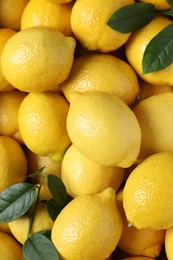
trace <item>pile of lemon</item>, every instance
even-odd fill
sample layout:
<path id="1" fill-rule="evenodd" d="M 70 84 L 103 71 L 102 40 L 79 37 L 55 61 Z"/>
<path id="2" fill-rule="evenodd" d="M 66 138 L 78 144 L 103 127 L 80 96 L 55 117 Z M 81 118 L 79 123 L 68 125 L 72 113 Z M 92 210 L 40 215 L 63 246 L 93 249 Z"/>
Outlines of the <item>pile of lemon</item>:
<path id="1" fill-rule="evenodd" d="M 145 27 L 135 32 L 123 34 L 108 26 L 107 21 L 115 11 L 126 5 L 135 3 L 135 0 L 92 0 L 0 0 L 0 167 L 0 193 L 15 183 L 25 182 L 27 173 L 31 173 L 44 166 L 45 174 L 53 173 L 61 178 L 72 200 L 65 206 L 53 223 L 44 204 L 39 204 L 32 227 L 32 232 L 51 229 L 51 239 L 62 260 L 93 260 L 117 259 L 145 260 L 158 258 L 164 248 L 168 259 L 173 260 L 173 114 L 173 64 L 161 71 L 142 75 L 142 59 L 146 46 L 155 35 L 173 21 L 166 16 L 158 15 Z M 27 215 L 7 224 L 0 224 L 0 250 L 3 260 L 21 260 L 23 254 L 22 246 L 26 241 L 29 222 Z M 158 11 L 171 8 L 166 0 L 142 0 L 138 2 L 153 3 Z M 42 200 L 50 198 L 50 193 L 45 182 L 41 190 Z M 33 180 L 37 185 L 40 181 L 39 176 Z"/>

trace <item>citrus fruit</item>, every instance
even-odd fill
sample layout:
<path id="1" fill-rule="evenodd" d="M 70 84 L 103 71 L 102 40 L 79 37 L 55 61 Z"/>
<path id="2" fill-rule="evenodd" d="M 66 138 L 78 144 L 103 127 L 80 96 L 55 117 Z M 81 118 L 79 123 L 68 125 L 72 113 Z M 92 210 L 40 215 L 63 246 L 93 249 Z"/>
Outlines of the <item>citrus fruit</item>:
<path id="1" fill-rule="evenodd" d="M 22 14 L 29 0 L 0 0 L 0 27 L 3 28 L 8 28 L 19 31 L 20 29 L 20 23 Z"/>
<path id="2" fill-rule="evenodd" d="M 80 92 L 82 93 L 98 91 L 109 93 L 117 96 L 129 105 L 134 102 L 139 91 L 138 80 L 136 74 L 128 63 L 112 55 L 108 54 L 93 54 L 82 56 L 77 57 L 74 61 L 70 74 L 66 81 L 62 83 L 61 88 L 68 101 L 70 98 L 70 94 L 74 92 Z"/>
<path id="3" fill-rule="evenodd" d="M 8 223 L 0 223 L 0 232 L 4 232 L 10 235 L 11 235 L 11 233 Z"/>
<path id="4" fill-rule="evenodd" d="M 73 197 L 83 194 L 88 193 L 95 193 L 100 192 L 109 187 L 113 187 L 117 191 L 120 186 L 122 182 L 124 173 L 124 169 L 119 167 L 111 167 L 107 166 L 107 167 L 103 166 L 88 159 L 88 158 L 78 151 L 76 147 L 72 144 L 67 150 L 64 156 L 62 161 L 61 174 L 61 178 L 66 187 L 68 193 Z"/>
<path id="5" fill-rule="evenodd" d="M 6 28 L 1 28 L 0 31 L 0 60 L 1 58 L 1 57 L 4 46 L 10 37 L 14 35 L 16 32 L 16 31 Z M 9 82 L 5 79 L 2 72 L 1 65 L 0 66 L 0 92 L 2 91 L 6 91 L 14 89 L 13 86 L 11 86 Z"/>
<path id="6" fill-rule="evenodd" d="M 161 153 L 156 153 L 148 157 L 142 162 L 132 171 L 125 184 L 123 194 L 123 205 L 127 219 L 132 225 L 138 229 L 146 229 L 159 230 L 166 229 L 173 226 L 173 203 L 172 199 L 173 193 L 172 187 L 173 183 L 173 153 L 169 152 L 159 152 Z"/>
<path id="7" fill-rule="evenodd" d="M 137 120 L 130 108 L 119 98 L 111 94 L 101 92 L 83 93 L 75 93 L 71 94 L 70 102 L 70 106 L 67 118 L 67 130 L 72 143 L 76 146 L 78 150 L 91 160 L 104 166 L 111 166 L 128 167 L 134 163 L 139 153 L 141 140 L 141 131 Z"/>
<path id="8" fill-rule="evenodd" d="M 173 226 L 171 227 L 166 230 L 165 243 L 165 247 L 166 255 L 169 260 L 172 260 L 173 258 L 172 244 L 173 238 Z"/>
<path id="9" fill-rule="evenodd" d="M 53 243 L 62 257 L 66 259 L 75 259 L 82 260 L 95 259 L 100 260 L 108 258 L 114 250 L 121 235 L 122 229 L 122 221 L 119 212 L 116 207 L 115 197 L 115 193 L 114 189 L 109 187 L 100 193 L 91 194 L 87 194 L 81 195 L 75 198 L 69 203 L 64 207 L 56 219 L 53 225 L 51 238 Z"/>
<path id="10" fill-rule="evenodd" d="M 16 88 L 22 91 L 27 92 L 35 91 L 36 92 L 40 92 L 48 90 L 54 90 L 58 84 L 65 80 L 68 76 L 73 62 L 73 57 L 75 45 L 75 39 L 71 37 L 67 37 L 52 28 L 44 26 L 35 26 L 37 27 L 28 28 L 19 32 L 12 36 L 4 46 L 1 58 L 2 66 L 2 71 L 5 78 Z"/>
<path id="11" fill-rule="evenodd" d="M 117 204 L 119 211 L 120 211 L 123 222 L 123 229 L 121 237 L 118 243 L 118 247 L 124 252 L 125 252 L 130 255 L 139 256 L 137 255 L 148 257 L 155 258 L 159 256 L 165 239 L 165 230 L 161 230 L 141 229 L 139 230 L 132 226 L 128 227 L 128 223 L 123 207 L 123 189 L 121 189 L 117 194 L 116 198 L 117 200 Z"/>
<path id="12" fill-rule="evenodd" d="M 21 103 L 26 95 L 26 93 L 17 90 L 14 90 L 6 92 L 1 92 L 0 95 L 0 134 L 3 135 L 11 137 L 22 143 L 22 139 L 19 132 L 18 123 L 18 111 Z"/>
<path id="13" fill-rule="evenodd" d="M 139 2 L 146 3 L 150 3 L 154 5 L 157 10 L 162 10 L 171 9 L 171 7 L 168 2 L 167 0 L 139 0 Z"/>
<path id="14" fill-rule="evenodd" d="M 0 161 L 0 180 L 1 178 L 0 187 L 0 192 L 1 192 L 10 186 L 17 183 L 24 182 L 27 172 L 27 163 L 25 154 L 21 146 L 18 142 L 11 138 L 6 136 L 1 135 L 0 138 L 0 152 L 1 156 Z"/>
<path id="15" fill-rule="evenodd" d="M 61 161 L 64 153 L 66 149 L 67 149 L 71 142 L 67 133 L 66 126 L 66 119 L 69 107 L 69 105 L 65 98 L 61 95 L 57 93 L 50 92 L 36 93 L 31 92 L 25 97 L 20 106 L 18 114 L 18 119 L 19 129 L 23 140 L 26 146 L 34 153 L 40 155 L 46 156 L 50 156 L 56 160 Z"/>
<path id="16" fill-rule="evenodd" d="M 173 138 L 172 134 L 173 124 L 172 125 L 173 119 L 173 93 L 163 93 L 165 94 L 160 94 L 152 96 L 142 101 L 134 107 L 133 111 L 139 123 L 141 130 L 142 134 L 141 147 L 139 156 L 139 160 L 142 160 L 153 153 L 165 151 L 173 151 Z"/>
<path id="17" fill-rule="evenodd" d="M 0 231 L 0 242 L 1 240 L 0 247 L 1 257 L 4 257 L 1 259 L 6 260 L 22 260 L 23 258 L 23 251 L 20 245 L 14 238 L 9 235 L 5 233 Z"/>
<path id="18" fill-rule="evenodd" d="M 72 3 L 60 4 L 58 2 L 45 0 L 31 0 L 27 5 L 22 15 L 21 22 L 21 30 L 31 27 L 36 26 L 47 26 L 55 29 L 61 32 L 65 35 L 70 36 L 68 35 L 72 35 L 70 17 L 71 15 Z"/>
<path id="19" fill-rule="evenodd" d="M 167 67 L 163 69 L 158 71 L 145 74 L 143 74 L 142 63 L 144 52 L 146 48 L 146 47 L 149 43 L 158 33 L 169 25 L 172 24 L 172 20 L 166 17 L 167 16 L 156 15 L 156 17 L 148 24 L 141 29 L 140 29 L 135 32 L 133 32 L 125 45 L 125 49 L 126 55 L 128 61 L 132 67 L 136 72 L 140 78 L 149 83 L 155 85 L 165 85 L 172 86 L 173 84 L 172 71 L 173 73 L 173 64 L 172 64 Z"/>
<path id="20" fill-rule="evenodd" d="M 90 50 L 98 50 L 104 52 L 109 52 L 117 49 L 122 46 L 128 39 L 131 33 L 123 34 L 114 30 L 107 25 L 107 23 L 112 14 L 120 8 L 124 6 L 129 4 L 133 4 L 135 2 L 132 0 L 120 0 L 116 1 L 110 0 L 105 1 L 103 0 L 96 0 L 94 1 L 84 0 L 75 1 L 72 9 L 71 20 L 71 27 L 76 39 L 86 48 Z"/>

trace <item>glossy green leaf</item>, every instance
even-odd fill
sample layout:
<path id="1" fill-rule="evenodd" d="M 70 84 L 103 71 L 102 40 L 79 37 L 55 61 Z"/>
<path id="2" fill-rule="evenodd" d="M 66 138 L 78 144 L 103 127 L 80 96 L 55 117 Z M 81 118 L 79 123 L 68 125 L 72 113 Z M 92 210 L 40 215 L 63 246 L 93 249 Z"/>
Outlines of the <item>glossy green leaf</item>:
<path id="1" fill-rule="evenodd" d="M 54 199 L 58 204 L 62 204 L 62 205 L 66 203 L 67 199 L 67 195 L 66 188 L 64 184 L 61 180 L 61 179 L 56 176 L 52 174 L 49 174 L 47 178 L 48 178 L 48 187 Z"/>
<path id="2" fill-rule="evenodd" d="M 163 69 L 169 66 L 173 61 L 173 24 L 170 24 L 160 32 L 150 41 L 145 50 L 142 62 L 143 72 L 143 74 L 145 74 L 158 71 Z"/>
<path id="3" fill-rule="evenodd" d="M 57 251 L 52 242 L 44 235 L 38 232 L 31 235 L 26 241 L 23 247 L 24 251 L 24 259 L 27 260 L 59 260 L 58 252 Z"/>
<path id="4" fill-rule="evenodd" d="M 114 13 L 110 18 L 107 23 L 111 28 L 119 32 L 124 33 L 129 33 L 137 30 L 138 29 L 143 27 L 151 21 L 154 17 L 156 13 L 156 11 L 154 5 L 149 3 L 134 3 L 136 4 L 127 5 L 121 8 Z"/>
<path id="5" fill-rule="evenodd" d="M 6 189 L 2 192 L 0 194 L 0 223 L 7 223 L 12 221 L 18 218 L 26 213 L 31 206 L 34 201 L 35 196 L 36 194 L 36 190 L 35 185 L 28 183 L 18 183 L 20 184 L 15 184 Z"/>
<path id="6" fill-rule="evenodd" d="M 173 0 L 166 0 L 169 5 L 173 8 Z"/>
<path id="7" fill-rule="evenodd" d="M 62 204 L 58 204 L 53 198 L 51 199 L 47 202 L 47 210 L 49 215 L 53 221 L 55 221 L 57 217 L 63 208 L 64 206 Z"/>

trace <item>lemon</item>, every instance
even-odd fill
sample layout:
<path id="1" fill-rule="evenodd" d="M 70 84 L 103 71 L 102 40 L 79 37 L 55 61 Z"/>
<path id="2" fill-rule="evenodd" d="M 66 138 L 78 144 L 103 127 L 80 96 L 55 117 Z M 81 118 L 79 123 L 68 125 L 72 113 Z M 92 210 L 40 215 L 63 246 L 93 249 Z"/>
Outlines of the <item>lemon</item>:
<path id="1" fill-rule="evenodd" d="M 72 3 L 60 4 L 58 2 L 45 0 L 31 0 L 27 5 L 22 15 L 21 22 L 21 30 L 31 27 L 36 26 L 47 26 L 55 29 L 61 32 L 65 35 L 67 36 L 72 35 L 71 24 L 70 19 L 71 15 Z"/>
<path id="2" fill-rule="evenodd" d="M 4 232 L 10 235 L 11 235 L 11 233 L 8 223 L 0 223 L 0 232 Z"/>
<path id="3" fill-rule="evenodd" d="M 6 28 L 1 28 L 0 31 L 0 60 L 1 58 L 1 57 L 4 46 L 10 37 L 12 37 L 16 32 L 16 31 Z M 5 79 L 2 72 L 1 65 L 0 66 L 0 92 L 3 91 L 8 91 L 14 89 L 13 86 L 11 86 L 9 82 Z"/>
<path id="4" fill-rule="evenodd" d="M 54 90 L 57 86 L 57 85 L 63 81 L 68 77 L 73 61 L 74 50 L 76 43 L 74 38 L 65 36 L 61 33 L 51 28 L 44 26 L 35 26 L 37 27 L 28 28 L 19 32 L 12 36 L 4 46 L 1 58 L 2 66 L 2 71 L 5 78 L 16 88 L 22 91 L 27 92 L 35 91 L 36 92 L 40 92 L 48 90 Z"/>
<path id="5" fill-rule="evenodd" d="M 173 258 L 172 244 L 173 238 L 173 226 L 171 227 L 166 230 L 165 243 L 165 247 L 166 255 L 169 260 L 172 260 Z"/>
<path id="6" fill-rule="evenodd" d="M 44 167 L 43 171 L 42 173 L 47 175 L 52 174 L 53 174 L 60 178 L 61 176 L 61 162 L 53 160 L 52 158 L 48 156 L 44 156 L 33 153 L 31 150 L 27 149 L 26 150 L 26 156 L 28 164 L 28 171 L 30 174 L 34 173 L 39 169 L 43 167 Z M 30 181 L 35 184 L 40 183 L 42 176 L 40 175 L 35 175 L 34 177 L 30 178 Z M 47 182 L 47 178 L 45 178 L 44 183 L 46 184 Z"/>
<path id="7" fill-rule="evenodd" d="M 72 10 L 71 19 L 71 27 L 76 39 L 86 48 L 90 50 L 98 50 L 104 52 L 109 52 L 117 49 L 122 46 L 128 39 L 131 33 L 123 34 L 114 30 L 107 25 L 107 22 L 113 13 L 122 7 L 129 4 L 132 4 L 136 1 L 130 0 L 117 0 L 119 1 L 107 0 L 108 1 L 100 0 L 91 1 L 87 0 L 79 0 L 74 3 Z"/>
<path id="8" fill-rule="evenodd" d="M 169 152 L 161 152 L 152 155 L 148 157 L 133 170 L 127 180 L 124 187 L 123 196 L 123 204 L 125 212 L 127 219 L 132 225 L 138 229 L 146 229 L 159 230 L 166 229 L 173 226 L 173 202 L 172 198 L 173 194 L 172 188 L 173 182 L 173 153 Z"/>
<path id="9" fill-rule="evenodd" d="M 22 249 L 20 245 L 14 238 L 9 235 L 5 233 L 0 231 L 0 242 L 1 240 L 0 247 L 1 257 L 4 257 L 1 259 L 6 260 L 22 260 L 23 258 L 23 253 Z"/>
<path id="10" fill-rule="evenodd" d="M 3 28 L 8 28 L 19 31 L 20 29 L 20 23 L 22 14 L 29 0 L 0 0 L 0 27 Z"/>
<path id="11" fill-rule="evenodd" d="M 156 72 L 152 72 L 147 74 L 143 74 L 142 67 L 142 61 L 144 53 L 145 50 L 151 39 L 156 36 L 159 32 L 169 25 L 172 24 L 172 20 L 164 16 L 159 15 L 161 16 L 156 16 L 151 22 L 141 29 L 140 29 L 135 32 L 133 32 L 125 45 L 125 50 L 127 59 L 130 64 L 136 72 L 140 78 L 149 83 L 155 85 L 165 85 L 172 86 L 173 84 L 172 71 L 173 73 L 173 64 L 170 65 L 164 69 Z"/>
<path id="12" fill-rule="evenodd" d="M 19 129 L 23 140 L 26 146 L 34 153 L 40 155 L 46 156 L 50 156 L 56 160 L 61 161 L 64 153 L 66 149 L 67 149 L 71 142 L 67 133 L 66 126 L 66 119 L 69 107 L 69 105 L 65 98 L 61 95 L 57 93 L 50 92 L 36 93 L 31 92 L 25 97 L 20 106 L 18 114 L 18 119 Z"/>
<path id="13" fill-rule="evenodd" d="M 86 194 L 78 196 L 65 206 L 56 219 L 53 225 L 51 239 L 61 256 L 66 259 L 72 259 L 84 260 L 93 259 L 102 260 L 108 258 L 115 249 L 122 232 L 122 221 L 119 212 L 116 207 L 115 194 L 114 189 L 109 187 L 100 193 L 90 194 Z"/>
<path id="14" fill-rule="evenodd" d="M 171 7 L 167 0 L 139 0 L 139 2 L 146 3 L 150 3 L 154 5 L 157 10 L 162 10 L 171 9 Z"/>
<path id="15" fill-rule="evenodd" d="M 121 184 L 123 179 L 124 172 L 124 168 L 115 167 L 103 166 L 90 160 L 78 151 L 76 147 L 72 144 L 68 149 L 63 157 L 61 171 L 61 176 L 62 180 L 66 187 L 68 193 L 73 197 L 83 194 L 88 193 L 95 193 L 100 192 L 109 187 L 113 187 L 117 191 Z"/>
<path id="16" fill-rule="evenodd" d="M 13 90 L 11 91 L 5 92 L 1 92 L 0 95 L 0 134 L 3 135 L 11 137 L 15 139 L 21 143 L 23 143 L 22 139 L 19 132 L 18 123 L 18 111 L 21 103 L 26 96 L 26 93 L 22 92 L 18 90 Z"/>
<path id="17" fill-rule="evenodd" d="M 6 136 L 5 136 L 0 135 L 0 152 L 1 156 L 0 161 L 0 180 L 1 178 L 0 187 L 0 192 L 12 185 L 17 183 L 24 182 L 27 172 L 27 162 L 25 154 L 21 146 L 18 142 L 11 138 Z"/>
<path id="18" fill-rule="evenodd" d="M 70 98 L 70 94 L 74 92 L 80 92 L 82 93 L 98 91 L 109 93 L 117 96 L 130 106 L 135 100 L 139 91 L 138 80 L 136 74 L 128 63 L 112 55 L 108 54 L 89 54 L 91 55 L 80 56 L 75 59 L 68 79 L 62 83 L 61 88 L 68 101 Z"/>
<path id="19" fill-rule="evenodd" d="M 169 151 L 173 152 L 173 138 L 172 134 L 173 128 L 173 93 L 163 93 L 165 94 L 160 94 L 152 96 L 142 101 L 136 106 L 134 107 L 133 111 L 139 123 L 141 130 L 142 134 L 141 147 L 139 158 L 139 160 L 142 160 L 148 156 L 154 153 L 159 152 Z"/>
<path id="20" fill-rule="evenodd" d="M 67 131 L 72 142 L 80 152 L 90 159 L 104 166 L 117 166 L 125 168 L 128 167 L 134 163 L 139 153 L 141 140 L 141 131 L 137 120 L 130 108 L 119 98 L 111 94 L 101 92 L 83 93 L 75 93 L 71 94 L 70 103 L 67 119 Z"/>
<path id="21" fill-rule="evenodd" d="M 124 252 L 125 252 L 130 255 L 139 256 L 137 255 L 153 258 L 155 258 L 159 256 L 165 239 L 165 230 L 161 230 L 141 229 L 139 230 L 132 226 L 130 227 L 129 228 L 128 223 L 123 207 L 123 189 L 121 189 L 117 194 L 116 199 L 117 197 L 117 204 L 122 217 L 123 223 L 123 229 L 121 237 L 118 243 L 118 247 Z"/>
<path id="22" fill-rule="evenodd" d="M 47 205 L 42 203 L 39 203 L 35 214 L 32 226 L 31 233 L 40 232 L 38 231 L 47 230 L 51 230 L 53 225 L 53 222 L 49 215 L 47 211 Z M 28 216 L 24 215 L 23 216 L 11 222 L 9 222 L 9 227 L 12 233 L 16 240 L 22 244 L 24 244 L 27 238 L 28 231 L 29 225 L 29 220 Z"/>

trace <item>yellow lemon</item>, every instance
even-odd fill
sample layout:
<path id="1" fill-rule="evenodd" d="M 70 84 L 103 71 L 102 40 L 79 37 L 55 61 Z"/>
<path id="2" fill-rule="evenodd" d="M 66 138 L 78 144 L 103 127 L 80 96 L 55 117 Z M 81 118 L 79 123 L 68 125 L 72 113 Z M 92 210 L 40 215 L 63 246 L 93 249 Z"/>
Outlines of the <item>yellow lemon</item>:
<path id="1" fill-rule="evenodd" d="M 38 232 L 44 230 L 51 230 L 53 225 L 53 222 L 49 215 L 47 211 L 47 205 L 42 203 L 39 203 L 36 211 L 32 226 L 31 233 L 33 233 Z M 24 244 L 27 238 L 28 231 L 29 225 L 29 220 L 28 216 L 25 215 L 9 223 L 9 227 L 12 233 L 16 240 L 20 242 L 22 244 Z"/>
<path id="2" fill-rule="evenodd" d="M 141 229 L 139 230 L 132 226 L 130 227 L 129 228 L 128 223 L 123 207 L 123 189 L 121 189 L 117 194 L 116 199 L 117 197 L 117 204 L 122 217 L 123 223 L 123 229 L 121 237 L 118 243 L 118 247 L 122 250 L 130 255 L 139 256 L 137 255 L 148 257 L 155 258 L 159 256 L 165 239 L 165 230 L 161 230 Z"/>
<path id="3" fill-rule="evenodd" d="M 171 9 L 171 7 L 168 2 L 167 0 L 139 0 L 139 2 L 146 3 L 150 3 L 154 5 L 157 10 L 162 10 Z"/>
<path id="4" fill-rule="evenodd" d="M 4 46 L 10 37 L 12 37 L 16 32 L 16 31 L 6 28 L 1 28 L 0 31 L 0 60 L 1 58 L 1 57 Z M 5 79 L 2 72 L 1 65 L 0 66 L 0 92 L 3 91 L 8 91 L 14 89 L 13 86 L 11 86 L 9 82 Z"/>
<path id="5" fill-rule="evenodd" d="M 9 136 L 15 139 L 21 143 L 23 143 L 22 139 L 19 132 L 18 123 L 18 111 L 21 103 L 26 96 L 26 93 L 17 90 L 14 90 L 6 92 L 1 92 L 0 95 L 0 134 L 2 135 Z"/>
<path id="6" fill-rule="evenodd" d="M 0 0 L 0 27 L 7 28 L 8 28 L 19 31 L 20 29 L 20 23 L 22 14 L 29 0 Z"/>
<path id="7" fill-rule="evenodd" d="M 135 32 L 133 32 L 125 45 L 126 56 L 128 61 L 140 78 L 149 83 L 155 85 L 167 85 L 172 86 L 173 84 L 173 80 L 172 76 L 173 70 L 173 64 L 170 65 L 164 69 L 156 72 L 152 72 L 147 74 L 143 74 L 142 65 L 142 61 L 144 53 L 145 50 L 151 39 L 156 36 L 159 32 L 169 25 L 172 24 L 172 20 L 164 16 L 156 16 L 150 23 L 141 29 L 140 29 Z"/>
<path id="8" fill-rule="evenodd" d="M 1 153 L 0 162 L 0 180 L 1 178 L 0 187 L 0 192 L 12 185 L 17 183 L 24 182 L 27 172 L 27 162 L 25 154 L 21 146 L 18 142 L 11 138 L 6 136 L 0 136 L 0 155 Z"/>
<path id="9" fill-rule="evenodd" d="M 67 118 L 67 131 L 72 142 L 80 152 L 90 159 L 105 166 L 111 166 L 128 167 L 134 163 L 139 153 L 141 140 L 141 131 L 137 120 L 134 114 L 128 106 L 119 98 L 111 94 L 100 92 L 86 93 L 82 94 L 78 92 L 71 94 L 70 102 L 70 106 Z"/>
<path id="10" fill-rule="evenodd" d="M 47 175 L 49 174 L 53 174 L 59 177 L 60 179 L 61 173 L 61 162 L 53 160 L 52 158 L 48 156 L 44 156 L 33 153 L 31 150 L 27 149 L 26 150 L 26 154 L 28 165 L 28 171 L 30 174 L 34 173 L 39 169 L 43 167 L 44 167 L 44 169 L 42 173 Z M 41 179 L 41 175 L 35 175 L 34 177 L 30 178 L 30 181 L 35 184 L 40 183 Z M 47 183 L 47 179 L 46 177 L 44 182 L 45 184 Z"/>
<path id="11" fill-rule="evenodd" d="M 166 230 L 165 243 L 165 247 L 166 255 L 169 260 L 173 260 L 173 252 L 172 248 L 173 234 L 173 226 L 171 227 Z"/>
<path id="12" fill-rule="evenodd" d="M 139 158 L 139 160 L 142 160 L 153 153 L 165 151 L 173 151 L 173 138 L 172 134 L 173 128 L 173 93 L 163 93 L 165 94 L 160 94 L 152 96 L 142 101 L 134 107 L 133 111 L 140 125 L 141 130 L 142 134 L 141 147 Z"/>
<path id="13" fill-rule="evenodd" d="M 69 105 L 66 100 L 63 96 L 57 93 L 49 92 L 44 92 L 42 93 L 30 93 L 25 97 L 20 106 L 18 114 L 18 119 L 19 129 L 23 140 L 25 144 L 32 152 L 45 156 L 51 156 L 56 160 L 61 161 L 64 153 L 66 149 L 67 149 L 71 142 L 67 133 L 66 126 L 66 119 L 69 107 Z"/>
<path id="14" fill-rule="evenodd" d="M 72 144 L 68 149 L 65 154 L 62 161 L 61 178 L 66 187 L 68 193 L 73 197 L 83 194 L 88 193 L 95 193 L 100 192 L 109 187 L 113 187 L 117 191 L 120 186 L 122 182 L 124 173 L 124 169 L 119 167 L 115 167 L 103 166 L 88 159 L 88 158 L 78 151 L 76 147 Z"/>
<path id="15" fill-rule="evenodd" d="M 16 88 L 20 90 L 25 92 L 29 92 L 33 91 L 38 92 L 49 90 L 54 90 L 58 84 L 65 80 L 68 76 L 73 62 L 73 57 L 75 45 L 76 43 L 74 38 L 65 36 L 61 33 L 51 28 L 44 26 L 38 26 L 36 27 L 28 28 L 19 32 L 12 36 L 4 46 L 1 58 L 2 67 L 2 71 L 5 78 Z"/>
<path id="16" fill-rule="evenodd" d="M 104 52 L 109 52 L 117 49 L 122 46 L 128 39 L 131 33 L 123 34 L 114 30 L 107 25 L 107 22 L 113 13 L 122 7 L 129 4 L 133 4 L 135 2 L 132 0 L 120 0 L 116 1 L 110 0 L 104 1 L 106 0 L 97 0 L 93 1 L 85 0 L 79 0 L 74 3 L 72 10 L 71 19 L 71 27 L 76 39 L 85 47 L 90 50 L 98 50 Z"/>
<path id="17" fill-rule="evenodd" d="M 141 163 L 132 171 L 125 184 L 123 194 L 123 205 L 127 219 L 132 225 L 138 229 L 148 229 L 159 230 L 166 229 L 173 226 L 173 199 L 172 201 L 173 192 L 172 188 L 173 182 L 173 153 L 165 152 L 161 152 L 152 155 L 147 158 Z"/>
<path id="18" fill-rule="evenodd" d="M 0 244 L 0 248 L 1 256 L 3 260 L 22 260 L 23 258 L 23 252 L 22 248 L 18 242 L 12 237 L 9 235 L 5 233 L 0 231 L 0 239 L 1 243 Z"/>
<path id="19" fill-rule="evenodd" d="M 48 26 L 57 30 L 68 36 L 72 34 L 70 18 L 71 16 L 72 3 L 60 4 L 58 2 L 45 0 L 31 0 L 27 5 L 22 15 L 21 22 L 21 30 L 31 27 L 36 26 Z"/>
<path id="20" fill-rule="evenodd" d="M 8 223 L 0 223 L 0 232 L 4 232 L 10 235 L 11 235 L 11 233 Z"/>
<path id="21" fill-rule="evenodd" d="M 62 257 L 66 259 L 77 260 L 75 259 L 82 260 L 94 259 L 101 260 L 105 259 L 109 257 L 116 247 L 122 231 L 122 221 L 118 210 L 117 210 L 115 198 L 115 193 L 114 189 L 109 187 L 100 193 L 90 194 L 86 194 L 78 196 L 65 206 L 56 219 L 53 225 L 51 238 L 55 246 Z"/>
<path id="22" fill-rule="evenodd" d="M 106 54 L 91 54 L 89 55 L 81 56 L 75 59 L 69 76 L 67 80 L 61 84 L 61 88 L 63 92 L 68 100 L 70 99 L 70 94 L 74 92 L 80 92 L 82 93 L 98 91 L 109 93 L 117 96 L 130 106 L 135 100 L 139 91 L 138 80 L 136 74 L 128 63 L 112 55 Z"/>

